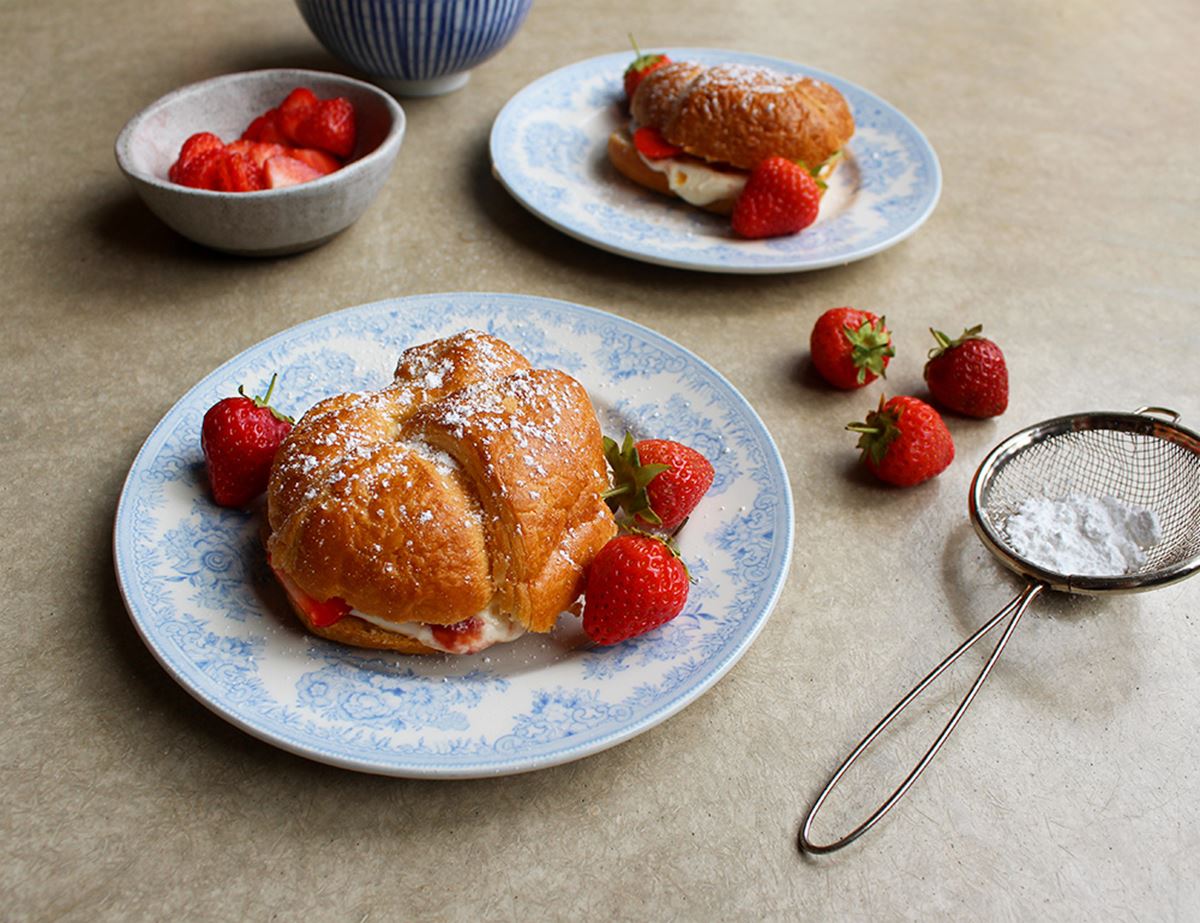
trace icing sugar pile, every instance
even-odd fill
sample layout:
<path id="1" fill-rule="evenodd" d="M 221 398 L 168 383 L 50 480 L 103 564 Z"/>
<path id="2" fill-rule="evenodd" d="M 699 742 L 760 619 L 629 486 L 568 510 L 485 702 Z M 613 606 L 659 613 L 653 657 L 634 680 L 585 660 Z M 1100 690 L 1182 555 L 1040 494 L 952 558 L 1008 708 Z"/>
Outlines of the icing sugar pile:
<path id="1" fill-rule="evenodd" d="M 1147 560 L 1147 551 L 1162 540 L 1161 525 L 1154 511 L 1107 496 L 1103 497 L 1075 495 L 1063 499 L 1033 498 L 1025 501 L 1006 521 L 1006 531 L 1013 550 L 1031 562 L 1047 570 L 1066 575 L 1089 576 L 1113 576 L 1130 574 L 1138 570 Z"/>

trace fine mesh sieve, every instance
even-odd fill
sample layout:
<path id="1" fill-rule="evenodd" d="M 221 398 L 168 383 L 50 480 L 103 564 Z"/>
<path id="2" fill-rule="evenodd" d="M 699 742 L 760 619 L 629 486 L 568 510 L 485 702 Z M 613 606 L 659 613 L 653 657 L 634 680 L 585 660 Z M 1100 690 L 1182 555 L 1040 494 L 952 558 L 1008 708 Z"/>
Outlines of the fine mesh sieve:
<path id="1" fill-rule="evenodd" d="M 915 686 L 858 744 L 825 786 L 808 813 L 799 836 L 799 848 L 813 854 L 834 852 L 862 836 L 897 804 L 945 743 L 993 668 L 1030 603 L 1045 589 L 1091 595 L 1149 590 L 1187 578 L 1200 569 L 1200 435 L 1177 425 L 1178 414 L 1164 408 L 1146 406 L 1132 413 L 1090 413 L 1054 418 L 1011 435 L 987 455 L 974 475 L 969 496 L 970 519 L 982 541 L 1006 566 L 1029 580 L 1025 588 Z M 936 740 L 898 788 L 867 819 L 847 835 L 829 844 L 815 844 L 809 835 L 817 813 L 845 773 L 892 721 L 951 665 L 1007 617 L 1009 621 L 988 660 Z M 1130 573 L 1090 576 L 1058 573 L 1016 552 L 1007 533 L 1007 520 L 1030 498 L 1062 499 L 1074 495 L 1111 498 L 1154 511 L 1163 536 L 1147 553 L 1146 560 Z"/>

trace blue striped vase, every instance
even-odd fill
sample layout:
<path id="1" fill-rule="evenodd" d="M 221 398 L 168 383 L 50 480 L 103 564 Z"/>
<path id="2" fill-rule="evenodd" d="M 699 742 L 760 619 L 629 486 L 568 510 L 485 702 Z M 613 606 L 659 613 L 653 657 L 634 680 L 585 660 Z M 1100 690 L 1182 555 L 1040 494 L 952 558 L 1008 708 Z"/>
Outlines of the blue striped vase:
<path id="1" fill-rule="evenodd" d="M 497 53 L 511 40 L 525 19 L 533 0 L 295 0 L 309 28 L 327 50 L 396 95 L 439 95 L 459 88 L 468 82 L 470 69 Z"/>

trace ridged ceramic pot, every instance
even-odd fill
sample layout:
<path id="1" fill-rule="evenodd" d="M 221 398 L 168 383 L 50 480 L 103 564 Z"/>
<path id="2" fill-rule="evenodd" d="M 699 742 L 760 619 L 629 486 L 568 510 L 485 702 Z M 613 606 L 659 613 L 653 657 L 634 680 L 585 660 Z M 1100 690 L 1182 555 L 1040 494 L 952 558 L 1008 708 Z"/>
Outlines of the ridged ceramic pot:
<path id="1" fill-rule="evenodd" d="M 295 0 L 308 27 L 327 50 L 394 94 L 416 96 L 440 95 L 458 89 L 468 81 L 471 69 L 497 53 L 512 39 L 524 21 L 533 0 Z"/>

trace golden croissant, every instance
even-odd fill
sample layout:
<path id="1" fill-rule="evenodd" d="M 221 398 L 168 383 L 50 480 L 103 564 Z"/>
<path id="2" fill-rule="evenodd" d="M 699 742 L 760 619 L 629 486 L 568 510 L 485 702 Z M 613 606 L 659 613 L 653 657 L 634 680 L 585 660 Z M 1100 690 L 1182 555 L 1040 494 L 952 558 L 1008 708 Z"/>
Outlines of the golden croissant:
<path id="1" fill-rule="evenodd" d="M 667 142 L 682 149 L 683 155 L 658 161 L 641 157 L 625 129 L 614 132 L 608 142 L 608 157 L 619 172 L 642 185 L 718 213 L 729 214 L 749 172 L 767 157 L 778 156 L 801 163 L 825 177 L 833 170 L 856 127 L 848 104 L 837 88 L 809 76 L 780 74 L 765 68 L 734 64 L 707 66 L 681 60 L 655 69 L 641 80 L 630 103 L 634 125 L 655 128 Z"/>
<path id="2" fill-rule="evenodd" d="M 562 371 L 537 369 L 507 343 L 476 330 L 406 349 L 389 386 L 377 391 L 340 394 L 319 402 L 298 421 L 276 455 L 268 488 L 268 557 L 302 623 L 317 635 L 348 644 L 411 653 L 470 653 L 529 631 L 546 633 L 581 594 L 586 566 L 617 529 L 601 495 L 608 485 L 600 428 L 584 387 Z"/>

